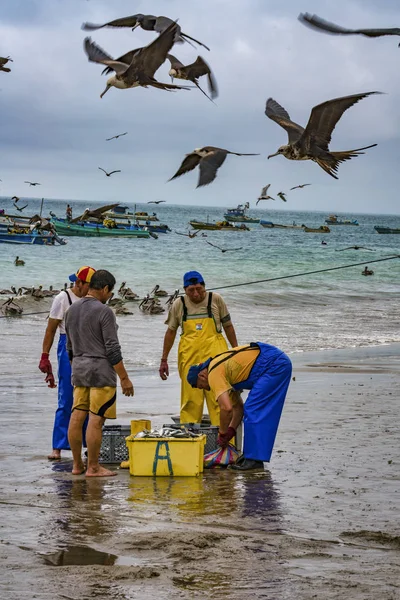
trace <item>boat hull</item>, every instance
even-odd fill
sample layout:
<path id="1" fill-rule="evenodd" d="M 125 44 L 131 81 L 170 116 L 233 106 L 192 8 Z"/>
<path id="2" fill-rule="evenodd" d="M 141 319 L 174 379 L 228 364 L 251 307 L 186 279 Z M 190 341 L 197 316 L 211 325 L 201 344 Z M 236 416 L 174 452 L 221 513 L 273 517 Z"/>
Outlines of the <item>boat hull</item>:
<path id="1" fill-rule="evenodd" d="M 268 221 L 266 221 L 260 220 L 260 225 L 265 228 L 270 228 L 291 229 L 303 229 L 305 228 L 301 225 L 290 225 L 278 224 Z"/>
<path id="2" fill-rule="evenodd" d="M 400 234 L 400 228 L 393 228 L 381 226 L 374 226 L 375 231 L 380 234 Z"/>
<path id="3" fill-rule="evenodd" d="M 229 226 L 225 224 L 213 223 L 190 221 L 190 225 L 191 225 L 193 229 L 209 230 L 228 231 L 249 231 L 249 228 L 244 225 L 240 226 Z"/>
<path id="4" fill-rule="evenodd" d="M 56 229 L 57 233 L 67 236 L 94 237 L 113 237 L 136 238 L 146 238 L 150 237 L 150 232 L 135 228 L 109 228 L 102 225 L 84 222 L 80 223 L 68 223 L 68 222 L 53 218 L 52 221 Z"/>
<path id="5" fill-rule="evenodd" d="M 41 235 L 25 234 L 5 233 L 0 230 L 0 243 L 22 244 L 37 245 L 54 245 L 56 241 L 54 235 Z"/>
<path id="6" fill-rule="evenodd" d="M 330 231 L 329 227 L 325 226 L 321 226 L 318 228 L 310 228 L 305 226 L 304 228 L 303 228 L 305 232 L 320 233 L 330 233 Z"/>

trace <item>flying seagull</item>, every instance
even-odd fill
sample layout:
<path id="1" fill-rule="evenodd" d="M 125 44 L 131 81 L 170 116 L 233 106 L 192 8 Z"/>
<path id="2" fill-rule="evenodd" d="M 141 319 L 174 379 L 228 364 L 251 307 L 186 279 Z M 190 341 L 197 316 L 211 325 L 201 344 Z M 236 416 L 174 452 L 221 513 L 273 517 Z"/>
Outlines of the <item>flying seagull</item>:
<path id="1" fill-rule="evenodd" d="M 163 200 L 157 200 L 153 201 L 149 201 L 146 203 L 151 204 L 157 204 L 164 203 L 167 201 Z"/>
<path id="2" fill-rule="evenodd" d="M 114 170 L 110 172 L 108 172 L 102 168 L 100 167 L 98 167 L 98 169 L 103 171 L 107 177 L 110 177 L 113 173 L 117 173 L 122 171 L 120 170 Z"/>
<path id="3" fill-rule="evenodd" d="M 106 27 L 114 27 L 118 28 L 129 27 L 133 30 L 138 27 L 140 27 L 144 30 L 149 31 L 155 31 L 161 35 L 174 21 L 164 16 L 144 15 L 139 13 L 135 15 L 130 16 L 114 20 L 101 25 L 89 23 L 84 23 L 81 28 L 86 31 L 91 31 Z M 206 45 L 192 37 L 182 32 L 180 27 L 178 26 L 174 35 L 174 43 L 183 43 L 186 41 L 190 44 L 189 40 L 190 40 L 207 49 L 210 50 Z"/>
<path id="4" fill-rule="evenodd" d="M 363 249 L 369 251 L 375 251 L 374 249 L 366 248 L 368 247 L 358 246 L 357 245 L 355 246 L 348 247 L 341 249 L 335 251 L 341 251 L 353 249 L 356 250 Z"/>
<path id="5" fill-rule="evenodd" d="M 30 185 L 30 186 L 34 186 L 41 185 L 39 182 L 35 182 L 25 181 L 23 182 L 26 183 Z"/>
<path id="6" fill-rule="evenodd" d="M 193 82 L 205 96 L 211 100 L 218 96 L 218 91 L 216 81 L 209 66 L 202 57 L 198 56 L 195 62 L 185 66 L 177 58 L 170 54 L 166 54 L 171 64 L 171 67 L 169 71 L 172 81 L 175 78 Z M 204 75 L 207 76 L 210 96 L 203 91 L 198 82 L 198 78 Z"/>
<path id="7" fill-rule="evenodd" d="M 224 249 L 206 240 L 206 243 L 213 247 L 217 248 L 218 249 L 223 253 L 230 251 L 237 251 L 242 250 L 242 247 L 238 248 L 228 248 Z"/>
<path id="8" fill-rule="evenodd" d="M 395 35 L 400 36 L 400 28 L 391 28 L 383 29 L 385 28 L 363 29 L 347 29 L 322 19 L 316 15 L 312 15 L 309 13 L 300 13 L 298 18 L 303 24 L 320 31 L 335 35 L 350 35 L 357 34 L 372 38 L 390 35 Z"/>
<path id="9" fill-rule="evenodd" d="M 28 205 L 29 204 L 23 205 L 25 206 L 19 207 L 14 201 L 14 204 L 13 204 L 16 209 L 20 212 L 22 212 Z"/>
<path id="10" fill-rule="evenodd" d="M 291 188 L 290 189 L 290 190 L 301 189 L 305 187 L 306 186 L 312 185 L 307 183 L 306 184 L 302 184 L 295 186 Z"/>
<path id="11" fill-rule="evenodd" d="M 185 233 L 179 232 L 175 230 L 175 233 L 179 235 L 186 236 L 192 239 L 196 237 L 200 230 L 190 231 L 187 233 Z"/>
<path id="12" fill-rule="evenodd" d="M 107 91 L 113 86 L 120 89 L 124 89 L 141 86 L 146 87 L 151 86 L 166 90 L 185 89 L 189 89 L 184 86 L 180 86 L 158 82 L 154 77 L 155 73 L 164 62 L 167 54 L 172 47 L 174 42 L 174 37 L 177 26 L 173 21 L 170 26 L 148 46 L 130 52 L 116 60 L 106 53 L 89 38 L 85 38 L 84 43 L 84 48 L 87 54 L 89 61 L 99 63 L 104 65 L 117 73 L 107 80 L 107 86 L 100 96 L 102 98 Z"/>
<path id="13" fill-rule="evenodd" d="M 287 201 L 286 198 L 286 194 L 283 192 L 278 192 L 277 195 L 281 200 L 285 202 Z"/>
<path id="14" fill-rule="evenodd" d="M 268 195 L 268 190 L 271 184 L 267 184 L 266 186 L 262 188 L 260 195 L 256 202 L 256 205 L 258 205 L 259 201 L 264 200 L 275 200 L 276 199 Z"/>
<path id="15" fill-rule="evenodd" d="M 11 71 L 11 69 L 4 66 L 9 62 L 13 62 L 11 58 L 9 57 L 3 58 L 5 57 L 0 57 L 0 71 L 9 72 Z"/>
<path id="16" fill-rule="evenodd" d="M 126 133 L 123 133 L 113 136 L 109 138 L 106 138 L 106 141 L 109 141 L 113 139 L 118 139 L 119 137 L 127 135 L 128 132 L 124 132 Z"/>
<path id="17" fill-rule="evenodd" d="M 259 154 L 238 153 L 216 147 L 207 146 L 195 149 L 192 153 L 187 154 L 178 170 L 169 181 L 170 181 L 192 170 L 199 165 L 200 172 L 197 187 L 208 185 L 216 178 L 218 168 L 223 164 L 228 154 L 233 154 L 239 156 L 254 156 Z"/>
<path id="18" fill-rule="evenodd" d="M 280 154 L 291 160 L 312 160 L 316 163 L 333 178 L 338 179 L 336 174 L 340 163 L 365 153 L 361 151 L 378 145 L 374 144 L 368 146 L 346 151 L 332 152 L 328 149 L 332 133 L 337 123 L 345 111 L 362 99 L 373 94 L 379 94 L 382 92 L 369 92 L 337 98 L 330 100 L 313 107 L 309 120 L 305 129 L 291 120 L 287 111 L 272 98 L 267 99 L 265 115 L 287 130 L 289 144 L 280 147 L 276 153 L 269 155 L 267 159 Z"/>

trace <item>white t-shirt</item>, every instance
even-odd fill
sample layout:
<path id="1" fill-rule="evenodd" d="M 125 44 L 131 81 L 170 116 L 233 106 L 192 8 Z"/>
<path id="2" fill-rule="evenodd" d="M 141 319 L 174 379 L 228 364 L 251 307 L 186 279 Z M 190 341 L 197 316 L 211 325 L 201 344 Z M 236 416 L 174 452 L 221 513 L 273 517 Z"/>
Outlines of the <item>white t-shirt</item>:
<path id="1" fill-rule="evenodd" d="M 73 293 L 71 289 L 68 289 L 66 294 L 66 291 L 62 291 L 54 297 L 52 305 L 50 311 L 49 317 L 55 319 L 60 320 L 59 328 L 60 334 L 65 334 L 65 314 L 68 309 L 70 305 L 67 294 L 68 293 L 72 303 L 76 302 L 79 298 Z"/>

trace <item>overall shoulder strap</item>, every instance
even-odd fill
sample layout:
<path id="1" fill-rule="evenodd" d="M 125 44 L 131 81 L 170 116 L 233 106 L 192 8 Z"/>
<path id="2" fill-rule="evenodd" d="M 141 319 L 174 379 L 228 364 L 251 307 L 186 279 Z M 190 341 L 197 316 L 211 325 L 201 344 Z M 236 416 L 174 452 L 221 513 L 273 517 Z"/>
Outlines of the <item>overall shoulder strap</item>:
<path id="1" fill-rule="evenodd" d="M 72 301 L 70 296 L 67 290 L 63 290 L 66 294 L 68 298 L 69 305 L 72 305 Z"/>
<path id="2" fill-rule="evenodd" d="M 183 315 L 182 320 L 183 322 L 187 320 L 187 308 L 185 303 L 184 298 L 185 297 L 181 296 L 180 297 L 183 307 Z"/>
<path id="3" fill-rule="evenodd" d="M 208 302 L 207 305 L 207 309 L 208 317 L 211 318 L 212 318 L 212 307 L 211 309 L 213 293 L 211 292 L 209 292 Z"/>
<path id="4" fill-rule="evenodd" d="M 245 347 L 238 350 L 229 350 L 214 357 L 214 359 L 224 355 L 227 354 L 227 356 L 225 356 L 219 361 L 208 370 L 208 374 L 209 373 L 214 369 L 224 362 L 228 360 L 238 353 L 249 350 L 254 348 L 254 345 L 250 344 L 250 345 Z"/>

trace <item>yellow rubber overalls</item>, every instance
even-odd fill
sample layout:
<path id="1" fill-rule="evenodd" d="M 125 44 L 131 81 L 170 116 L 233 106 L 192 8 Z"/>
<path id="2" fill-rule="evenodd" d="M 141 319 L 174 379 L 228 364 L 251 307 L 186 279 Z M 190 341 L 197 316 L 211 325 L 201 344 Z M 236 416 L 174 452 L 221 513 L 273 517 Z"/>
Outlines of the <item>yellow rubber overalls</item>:
<path id="1" fill-rule="evenodd" d="M 214 394 L 210 391 L 192 388 L 186 378 L 190 366 L 204 361 L 228 349 L 227 343 L 221 332 L 217 330 L 216 324 L 211 310 L 212 292 L 209 292 L 207 307 L 207 314 L 195 315 L 188 315 L 183 296 L 181 299 L 183 306 L 182 331 L 178 351 L 178 367 L 181 380 L 181 404 L 180 419 L 181 423 L 200 423 L 202 419 L 204 399 L 205 397 L 212 426 L 213 425 L 219 426 L 219 407 Z"/>

